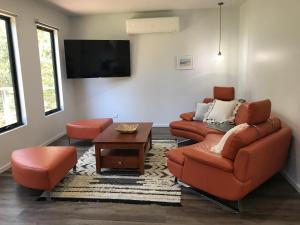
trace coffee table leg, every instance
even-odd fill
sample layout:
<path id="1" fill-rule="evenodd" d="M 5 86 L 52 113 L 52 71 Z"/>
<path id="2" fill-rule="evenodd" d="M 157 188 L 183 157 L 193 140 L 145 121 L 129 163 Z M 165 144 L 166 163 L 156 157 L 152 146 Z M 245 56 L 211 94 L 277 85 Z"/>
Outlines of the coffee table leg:
<path id="1" fill-rule="evenodd" d="M 139 171 L 140 175 L 143 175 L 144 173 L 144 159 L 145 161 L 144 156 L 145 146 L 144 144 L 140 147 L 139 152 Z"/>
<path id="2" fill-rule="evenodd" d="M 101 173 L 101 167 L 100 163 L 101 159 L 100 160 L 101 154 L 101 148 L 99 144 L 96 144 L 95 147 L 95 151 L 96 167 L 96 173 Z"/>
<path id="3" fill-rule="evenodd" d="M 150 145 L 150 149 L 152 149 L 152 130 L 151 130 L 149 135 Z"/>

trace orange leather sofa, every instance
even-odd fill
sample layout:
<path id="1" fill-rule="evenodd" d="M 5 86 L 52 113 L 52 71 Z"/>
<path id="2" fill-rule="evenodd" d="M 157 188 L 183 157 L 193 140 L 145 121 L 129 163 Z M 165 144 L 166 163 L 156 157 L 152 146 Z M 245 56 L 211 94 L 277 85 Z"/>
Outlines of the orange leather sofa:
<path id="1" fill-rule="evenodd" d="M 191 120 L 193 113 L 187 113 L 180 115 L 183 120 L 170 123 L 171 132 L 173 135 L 192 139 L 200 142 L 189 146 L 181 147 L 171 150 L 167 154 L 167 164 L 170 171 L 174 176 L 183 182 L 195 188 L 225 200 L 236 201 L 240 200 L 257 187 L 283 168 L 287 158 L 291 136 L 291 130 L 287 127 L 282 126 L 280 119 L 274 117 L 270 119 L 271 107 L 270 99 L 261 101 L 242 104 L 237 113 L 235 120 L 235 124 L 248 123 L 250 126 L 244 130 L 231 136 L 226 142 L 220 155 L 209 150 L 220 141 L 224 133 L 211 129 L 207 128 L 205 123 Z M 214 98 L 226 100 L 230 100 L 234 98 L 234 91 L 216 87 L 214 93 Z M 203 102 L 208 102 L 214 100 L 211 98 L 206 98 Z M 218 94 L 222 92 L 226 94 L 223 97 Z"/>
<path id="2" fill-rule="evenodd" d="M 11 158 L 12 171 L 13 177 L 17 183 L 28 188 L 44 190 L 49 191 L 55 187 L 62 178 L 67 174 L 69 170 L 76 167 L 77 159 L 77 155 L 75 147 L 69 146 L 62 147 L 35 147 L 17 150 L 12 153 Z"/>
<path id="3" fill-rule="evenodd" d="M 216 130 L 207 128 L 207 124 L 205 123 L 200 122 L 196 121 L 192 121 L 195 114 L 195 112 L 188 112 L 180 115 L 181 121 L 174 121 L 170 123 L 170 131 L 173 136 L 187 138 L 196 141 L 203 141 L 207 134 L 210 133 L 221 134 L 223 133 Z M 234 100 L 235 96 L 235 91 L 233 87 L 214 87 L 213 92 L 214 98 L 204 98 L 203 103 L 207 103 L 211 102 L 215 99 L 226 101 L 229 101 Z"/>
<path id="4" fill-rule="evenodd" d="M 111 118 L 102 118 L 100 119 L 91 119 L 79 120 L 71 122 L 66 125 L 67 136 L 69 137 L 70 142 L 70 138 L 75 139 L 89 140 L 93 140 L 96 136 L 114 122 Z"/>

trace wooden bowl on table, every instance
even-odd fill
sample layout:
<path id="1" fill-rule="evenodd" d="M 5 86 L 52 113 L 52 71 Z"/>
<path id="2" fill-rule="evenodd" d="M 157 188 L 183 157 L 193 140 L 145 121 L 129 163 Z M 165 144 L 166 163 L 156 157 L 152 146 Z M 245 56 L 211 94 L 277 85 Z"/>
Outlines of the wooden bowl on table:
<path id="1" fill-rule="evenodd" d="M 123 123 L 125 124 L 120 124 L 116 126 L 115 130 L 116 130 L 121 133 L 128 134 L 137 132 L 138 124 L 129 124 Z"/>

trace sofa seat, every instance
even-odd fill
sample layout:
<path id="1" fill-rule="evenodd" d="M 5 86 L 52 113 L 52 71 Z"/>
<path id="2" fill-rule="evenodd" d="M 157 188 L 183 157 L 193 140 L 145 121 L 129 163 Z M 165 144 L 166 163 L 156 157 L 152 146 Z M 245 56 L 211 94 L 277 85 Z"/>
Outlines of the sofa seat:
<path id="1" fill-rule="evenodd" d="M 208 134 L 224 134 L 223 132 L 213 129 L 207 127 L 207 123 L 206 123 L 199 121 L 187 121 L 181 120 L 183 121 L 174 121 L 170 123 L 170 127 L 173 129 L 177 129 L 184 130 L 192 132 L 205 136 Z"/>
<path id="2" fill-rule="evenodd" d="M 212 147 L 219 143 L 219 142 L 223 135 L 219 134 L 208 134 L 205 139 L 204 141 L 188 146 L 178 148 L 168 151 L 167 155 L 168 161 L 167 160 L 168 167 L 171 173 L 178 175 L 175 177 L 181 178 L 182 174 L 182 168 L 183 168 L 186 156 L 185 157 L 186 154 L 191 155 L 189 154 L 193 155 L 193 152 L 205 152 L 217 158 L 222 158 L 219 154 L 215 154 L 210 151 Z"/>
<path id="3" fill-rule="evenodd" d="M 236 115 L 235 123 L 238 124 L 246 123 L 250 126 L 238 132 L 231 134 L 224 144 L 221 154 L 215 154 L 209 150 L 220 141 L 223 135 L 218 131 L 212 130 L 206 127 L 206 123 L 196 122 L 190 120 L 192 113 L 188 113 L 180 118 L 186 121 L 175 121 L 170 124 L 172 134 L 181 137 L 190 137 L 191 139 L 202 142 L 199 143 L 171 150 L 167 155 L 168 159 L 167 162 L 169 169 L 172 174 L 183 182 L 193 187 L 225 200 L 236 201 L 240 200 L 272 176 L 283 168 L 287 159 L 292 135 L 291 131 L 287 126 L 282 126 L 279 118 L 271 118 L 271 101 L 267 99 L 261 101 L 253 102 L 241 105 Z"/>

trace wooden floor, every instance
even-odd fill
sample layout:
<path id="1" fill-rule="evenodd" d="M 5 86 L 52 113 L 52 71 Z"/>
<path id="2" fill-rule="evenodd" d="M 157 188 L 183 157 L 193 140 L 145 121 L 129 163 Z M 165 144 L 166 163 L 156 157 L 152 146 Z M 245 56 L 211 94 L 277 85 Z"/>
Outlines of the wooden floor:
<path id="1" fill-rule="evenodd" d="M 207 200 L 199 194 L 187 189 L 183 189 L 182 203 L 182 207 L 151 205 L 125 204 L 117 203 L 87 202 L 48 201 L 36 201 L 41 192 L 24 188 L 16 185 L 11 176 L 10 170 L 0 175 L 0 225 L 9 224 L 15 224 L 66 225 L 70 224 L 75 225 L 82 224 L 89 225 L 144 225 L 165 224 L 169 225 L 184 224 L 220 224 L 224 225 L 247 224 L 262 224 L 266 225 L 295 224 L 300 224 L 300 196 L 287 182 L 280 174 L 275 176 L 243 200 L 244 213 L 236 214 L 227 211 Z M 153 129 L 154 139 L 165 139 L 169 138 L 168 129 Z M 73 142 L 78 148 L 79 155 L 92 144 L 85 142 Z M 67 145 L 68 142 L 65 136 L 52 144 L 54 145 Z"/>

